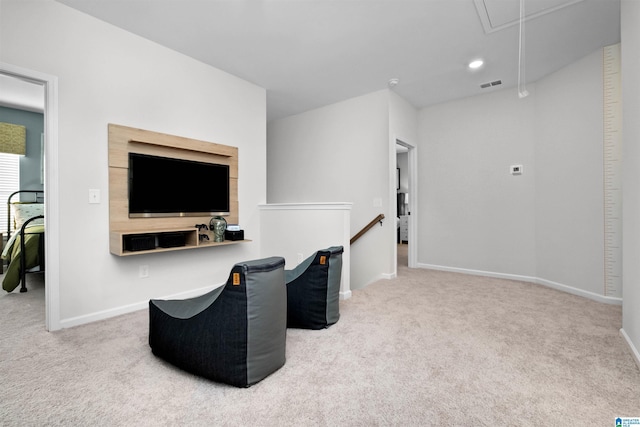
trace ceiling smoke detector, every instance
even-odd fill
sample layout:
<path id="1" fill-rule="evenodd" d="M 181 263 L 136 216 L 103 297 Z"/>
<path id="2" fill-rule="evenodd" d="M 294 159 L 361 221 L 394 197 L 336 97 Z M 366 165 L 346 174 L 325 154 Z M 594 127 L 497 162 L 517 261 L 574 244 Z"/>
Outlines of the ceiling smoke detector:
<path id="1" fill-rule="evenodd" d="M 398 85 L 399 81 L 399 79 L 397 78 L 393 78 L 388 81 L 388 85 L 391 89 L 392 88 Z"/>

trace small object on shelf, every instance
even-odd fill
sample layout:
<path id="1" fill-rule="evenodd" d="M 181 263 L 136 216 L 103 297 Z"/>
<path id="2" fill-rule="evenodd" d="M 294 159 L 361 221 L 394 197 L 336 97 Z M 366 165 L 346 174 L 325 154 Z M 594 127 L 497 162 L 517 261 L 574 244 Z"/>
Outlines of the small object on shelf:
<path id="1" fill-rule="evenodd" d="M 213 232 L 214 242 L 223 242 L 225 238 L 225 231 L 227 226 L 227 222 L 223 217 L 219 216 L 215 216 L 211 218 L 209 225 L 209 229 Z"/>
<path id="2" fill-rule="evenodd" d="M 181 247 L 186 245 L 186 237 L 185 233 L 181 232 L 166 232 L 158 234 L 158 246 L 165 248 Z"/>
<path id="3" fill-rule="evenodd" d="M 152 250 L 156 248 L 155 241 L 155 236 L 149 235 L 139 234 L 141 235 L 130 235 L 124 236 L 123 240 L 124 244 L 124 249 L 128 251 L 135 251 Z"/>
<path id="4" fill-rule="evenodd" d="M 211 240 L 210 238 L 210 234 L 211 234 L 207 225 L 205 224 L 196 224 L 194 227 L 198 229 L 198 238 L 200 243 L 207 241 L 207 242 Z"/>
<path id="5" fill-rule="evenodd" d="M 241 229 L 239 225 L 237 224 L 228 224 L 226 230 L 231 231 L 240 231 Z"/>
<path id="6" fill-rule="evenodd" d="M 242 230 L 228 230 L 228 228 L 225 232 L 225 239 L 228 240 L 233 241 L 244 240 L 244 231 Z"/>

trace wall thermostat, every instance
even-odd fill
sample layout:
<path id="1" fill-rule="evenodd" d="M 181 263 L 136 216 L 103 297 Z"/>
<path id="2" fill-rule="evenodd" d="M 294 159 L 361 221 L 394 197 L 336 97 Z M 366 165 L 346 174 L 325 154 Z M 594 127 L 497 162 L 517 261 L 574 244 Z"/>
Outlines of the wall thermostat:
<path id="1" fill-rule="evenodd" d="M 511 165 L 510 168 L 510 173 L 513 175 L 521 175 L 523 172 L 523 166 L 521 165 Z"/>

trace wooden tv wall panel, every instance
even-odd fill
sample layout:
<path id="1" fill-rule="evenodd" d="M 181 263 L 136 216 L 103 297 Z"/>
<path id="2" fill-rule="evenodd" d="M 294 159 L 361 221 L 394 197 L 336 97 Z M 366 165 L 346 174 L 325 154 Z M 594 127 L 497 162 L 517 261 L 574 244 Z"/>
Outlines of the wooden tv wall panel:
<path id="1" fill-rule="evenodd" d="M 225 218 L 228 223 L 238 223 L 238 148 L 234 147 L 113 124 L 108 124 L 109 164 L 109 202 L 110 252 L 117 255 L 132 255 L 140 252 L 127 253 L 123 248 L 122 238 L 127 235 L 164 232 L 180 230 L 196 230 L 194 226 L 203 223 L 208 225 L 211 216 L 195 217 L 136 218 L 129 218 L 128 207 L 128 153 L 137 153 L 196 161 L 230 165 L 230 215 Z M 173 250 L 214 245 L 208 244 L 199 245 L 196 233 L 196 239 L 190 238 L 186 247 L 173 248 Z M 152 250 L 141 253 L 155 252 Z"/>

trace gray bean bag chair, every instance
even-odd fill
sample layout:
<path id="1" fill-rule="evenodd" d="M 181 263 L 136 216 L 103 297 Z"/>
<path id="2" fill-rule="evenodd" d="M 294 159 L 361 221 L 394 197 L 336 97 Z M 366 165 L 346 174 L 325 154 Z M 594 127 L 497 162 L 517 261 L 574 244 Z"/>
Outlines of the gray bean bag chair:
<path id="1" fill-rule="evenodd" d="M 239 387 L 247 387 L 260 381 L 284 365 L 285 361 L 286 317 L 286 288 L 284 278 L 284 257 L 272 257 L 264 259 L 235 264 L 225 285 L 199 297 L 183 300 L 149 300 L 150 325 L 149 330 L 149 345 L 155 355 L 188 372 L 216 381 Z"/>
<path id="2" fill-rule="evenodd" d="M 288 328 L 319 329 L 326 328 L 338 321 L 340 316 L 339 309 L 339 295 L 341 278 L 343 246 L 336 246 L 317 251 L 292 270 L 286 270 L 285 275 L 287 294 L 287 324 Z"/>

